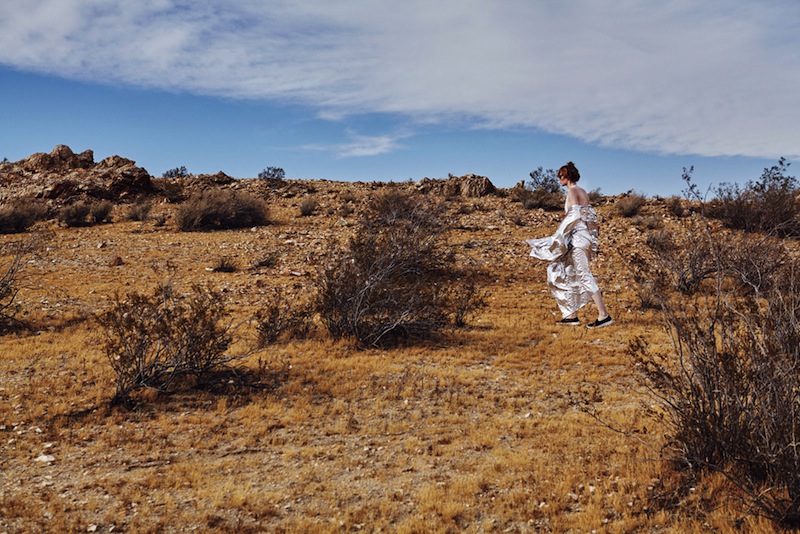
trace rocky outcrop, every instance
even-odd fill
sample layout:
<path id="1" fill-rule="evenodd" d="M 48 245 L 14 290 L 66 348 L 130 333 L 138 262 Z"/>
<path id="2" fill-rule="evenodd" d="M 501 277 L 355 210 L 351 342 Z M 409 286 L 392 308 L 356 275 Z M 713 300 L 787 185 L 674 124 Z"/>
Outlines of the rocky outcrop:
<path id="1" fill-rule="evenodd" d="M 111 156 L 95 164 L 93 151 L 89 150 L 76 154 L 67 145 L 58 145 L 49 153 L 36 153 L 22 160 L 13 163 L 7 162 L 0 167 L 0 201 L 15 198 L 43 198 L 54 204 L 60 204 L 79 198 L 88 200 L 95 199 L 109 199 L 117 201 L 124 201 L 129 198 L 136 198 L 154 192 L 150 174 L 144 169 L 137 166 L 134 161 L 118 156 Z"/>
<path id="2" fill-rule="evenodd" d="M 475 198 L 484 197 L 496 193 L 497 189 L 487 177 L 471 174 L 459 177 L 451 176 L 446 180 L 439 180 L 427 178 L 422 179 L 417 185 L 417 189 L 426 194 L 432 193 L 450 197 L 461 196 L 459 197 Z"/>

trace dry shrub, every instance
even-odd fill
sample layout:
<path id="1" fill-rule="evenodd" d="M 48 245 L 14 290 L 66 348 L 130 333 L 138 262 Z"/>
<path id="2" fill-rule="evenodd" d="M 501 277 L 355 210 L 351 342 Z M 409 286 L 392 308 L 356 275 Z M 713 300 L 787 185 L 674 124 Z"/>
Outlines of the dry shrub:
<path id="1" fill-rule="evenodd" d="M 36 222 L 46 219 L 48 212 L 47 208 L 40 203 L 33 201 L 18 201 L 9 204 L 0 208 L 0 233 L 5 234 L 21 233 L 27 230 Z"/>
<path id="2" fill-rule="evenodd" d="M 144 388 L 167 392 L 198 384 L 209 378 L 211 374 L 244 355 L 229 355 L 228 351 L 233 339 L 234 328 L 228 320 L 229 313 L 220 293 L 195 285 L 187 295 L 179 295 L 168 285 L 163 285 L 149 295 L 133 292 L 124 297 L 116 296 L 110 309 L 96 317 L 104 332 L 103 349 L 116 376 L 116 388 L 112 404 L 128 402 L 134 391 Z"/>
<path id="3" fill-rule="evenodd" d="M 562 210 L 564 199 L 563 194 L 539 190 L 518 189 L 514 189 L 514 198 L 519 201 L 526 210 L 537 209 L 541 209 L 549 211 Z"/>
<path id="4" fill-rule="evenodd" d="M 128 221 L 133 221 L 142 222 L 147 220 L 149 216 L 153 206 L 151 202 L 144 200 L 139 200 L 129 207 L 125 215 L 125 219 Z"/>
<path id="5" fill-rule="evenodd" d="M 214 273 L 215 272 L 231 273 L 236 272 L 238 268 L 234 259 L 228 256 L 220 256 L 212 269 Z"/>
<path id="6" fill-rule="evenodd" d="M 98 201 L 89 205 L 89 220 L 91 224 L 102 224 L 111 220 L 111 212 L 113 209 L 113 204 L 109 201 Z"/>
<path id="7" fill-rule="evenodd" d="M 221 230 L 225 229 L 244 228 L 267 225 L 269 222 L 267 209 L 263 201 L 249 194 L 225 189 L 211 189 L 193 195 L 179 207 L 175 215 L 178 228 L 183 231 Z"/>
<path id="8" fill-rule="evenodd" d="M 624 217 L 632 217 L 638 214 L 646 201 L 646 197 L 640 193 L 632 192 L 628 192 L 617 200 L 616 207 L 618 212 Z"/>
<path id="9" fill-rule="evenodd" d="M 22 251 L 16 251 L 0 276 L 0 333 L 6 330 L 13 321 L 18 309 L 15 303 L 16 298 L 22 287 L 19 276 L 23 265 L 23 259 L 24 255 Z"/>
<path id="10" fill-rule="evenodd" d="M 678 256 L 689 262 L 696 261 L 689 255 L 675 256 L 668 247 L 657 252 L 655 257 L 668 256 L 667 261 L 641 280 L 652 282 L 648 287 L 662 307 L 664 323 L 672 342 L 672 351 L 654 350 L 642 337 L 630 343 L 629 350 L 643 374 L 644 380 L 662 408 L 669 439 L 663 451 L 664 456 L 691 475 L 704 470 L 722 472 L 753 509 L 787 526 L 800 527 L 800 451 L 797 447 L 797 430 L 800 426 L 800 272 L 800 265 L 786 259 L 786 252 L 781 243 L 773 239 L 745 234 L 732 239 L 706 232 L 701 234 L 707 243 L 702 252 L 709 256 L 706 290 L 682 294 L 677 299 L 669 284 L 652 284 L 665 265 L 674 265 Z"/>
<path id="11" fill-rule="evenodd" d="M 677 234 L 663 228 L 649 233 L 646 240 L 652 254 L 633 256 L 634 275 L 639 285 L 659 286 L 659 293 L 665 295 L 677 291 L 680 295 L 689 296 L 699 292 L 714 292 L 718 276 L 724 276 L 727 284 L 736 286 L 740 291 L 756 288 L 763 290 L 770 284 L 773 274 L 778 270 L 784 259 L 784 248 L 779 240 L 769 236 L 737 233 L 716 233 L 707 228 L 700 218 L 688 219 L 683 231 Z"/>
<path id="12" fill-rule="evenodd" d="M 707 206 L 707 215 L 720 219 L 727 227 L 753 232 L 760 231 L 784 237 L 800 237 L 800 203 L 796 178 L 787 175 L 788 164 L 782 157 L 776 165 L 764 170 L 760 179 L 754 182 L 750 181 L 743 187 L 733 184 L 723 184 L 717 188 L 716 199 Z"/>
<path id="13" fill-rule="evenodd" d="M 682 198 L 678 196 L 674 195 L 668 198 L 666 202 L 667 208 L 674 216 L 679 217 L 684 217 L 686 210 L 684 207 L 684 202 Z"/>
<path id="14" fill-rule="evenodd" d="M 20 326 L 24 324 L 15 317 L 21 309 L 16 300 L 21 290 L 31 286 L 33 281 L 23 273 L 24 266 L 30 257 L 43 249 L 50 236 L 46 234 L 37 232 L 28 236 L 22 241 L 9 243 L 0 248 L 0 256 L 9 258 L 5 264 L 0 264 L 0 333 L 7 331 L 13 326 Z"/>
<path id="15" fill-rule="evenodd" d="M 91 210 L 90 205 L 83 201 L 79 201 L 72 204 L 66 205 L 59 210 L 57 217 L 58 221 L 64 224 L 68 227 L 75 227 L 86 226 L 88 223 L 88 217 Z"/>
<path id="16" fill-rule="evenodd" d="M 646 241 L 650 248 L 652 254 L 634 255 L 632 261 L 634 276 L 640 288 L 647 284 L 649 293 L 658 285 L 659 294 L 665 295 L 676 291 L 681 295 L 690 295 L 700 291 L 704 283 L 720 269 L 712 248 L 714 244 L 697 220 L 692 220 L 684 231 L 677 235 L 667 230 L 658 230 L 648 234 Z"/>
<path id="17" fill-rule="evenodd" d="M 299 304 L 296 296 L 289 298 L 283 291 L 274 289 L 256 314 L 256 328 L 258 335 L 258 347 L 264 347 L 282 341 L 293 339 L 303 339 L 308 336 L 312 326 L 310 305 Z"/>
<path id="18" fill-rule="evenodd" d="M 343 250 L 333 251 L 318 277 L 315 307 L 328 331 L 335 338 L 352 337 L 364 345 L 382 346 L 391 345 L 403 340 L 421 340 L 436 336 L 448 325 L 460 323 L 483 303 L 475 277 L 456 268 L 456 257 L 444 236 L 449 226 L 444 219 L 442 206 L 420 196 L 393 188 L 372 197 L 355 234 Z"/>
<path id="19" fill-rule="evenodd" d="M 305 198 L 300 202 L 299 207 L 300 214 L 305 217 L 313 215 L 319 206 L 319 202 L 316 197 L 310 196 Z"/>

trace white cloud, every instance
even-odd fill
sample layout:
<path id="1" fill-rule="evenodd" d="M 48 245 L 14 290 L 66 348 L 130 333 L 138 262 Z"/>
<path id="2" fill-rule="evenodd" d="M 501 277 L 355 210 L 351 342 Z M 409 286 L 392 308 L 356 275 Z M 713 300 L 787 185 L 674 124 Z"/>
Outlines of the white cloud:
<path id="1" fill-rule="evenodd" d="M 352 139 L 348 143 L 325 145 L 306 145 L 299 148 L 305 150 L 332 152 L 338 158 L 374 156 L 393 152 L 403 147 L 398 141 L 407 135 L 392 135 L 370 136 L 360 135 L 348 130 L 347 135 Z"/>
<path id="2" fill-rule="evenodd" d="M 395 113 L 414 121 L 464 120 L 466 124 L 488 127 L 534 127 L 604 145 L 659 152 L 767 157 L 800 156 L 800 4 L 795 0 L 668 1 L 622 0 L 614 3 L 577 0 L 570 3 L 522 0 L 408 0 L 401 2 L 370 0 L 274 0 L 221 0 L 193 3 L 180 0 L 5 0 L 0 25 L 0 64 L 69 77 L 223 96 L 298 102 L 313 106 L 322 117 L 378 112 Z M 357 140 L 349 154 L 395 149 L 391 136 L 358 148 Z"/>

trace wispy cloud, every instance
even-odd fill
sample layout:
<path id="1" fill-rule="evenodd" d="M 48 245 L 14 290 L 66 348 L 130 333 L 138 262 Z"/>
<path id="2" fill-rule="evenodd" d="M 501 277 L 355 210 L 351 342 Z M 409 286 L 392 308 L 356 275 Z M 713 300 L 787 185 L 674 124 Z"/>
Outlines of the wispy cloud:
<path id="1" fill-rule="evenodd" d="M 307 150 L 329 152 L 333 153 L 335 157 L 340 158 L 375 156 L 396 151 L 402 147 L 399 141 L 408 135 L 388 135 L 370 136 L 360 135 L 348 130 L 347 134 L 350 139 L 348 143 L 331 144 L 327 145 L 321 144 L 305 145 L 298 148 L 302 150 Z"/>
<path id="2" fill-rule="evenodd" d="M 771 157 L 800 156 L 800 4 L 795 0 L 668 1 L 625 0 L 611 4 L 582 0 L 567 3 L 523 0 L 366 1 L 362 0 L 277 0 L 269 2 L 235 0 L 189 3 L 178 0 L 5 0 L 0 25 L 0 64 L 73 78 L 240 98 L 277 100 L 307 105 L 326 117 L 387 112 L 420 122 L 460 119 L 481 127 L 534 127 L 603 145 L 658 152 Z M 338 147 L 342 155 L 361 155 L 396 149 L 396 139 L 386 137 L 355 139 L 351 147 Z"/>

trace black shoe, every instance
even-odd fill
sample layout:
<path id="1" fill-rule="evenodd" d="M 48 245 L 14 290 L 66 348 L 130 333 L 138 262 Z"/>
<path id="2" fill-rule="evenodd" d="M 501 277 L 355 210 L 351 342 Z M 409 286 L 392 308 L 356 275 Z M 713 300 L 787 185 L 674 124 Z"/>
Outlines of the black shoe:
<path id="1" fill-rule="evenodd" d="M 576 318 L 568 319 L 563 319 L 559 321 L 556 323 L 557 325 L 568 326 L 580 326 L 580 322 L 579 318 L 575 317 Z"/>
<path id="2" fill-rule="evenodd" d="M 597 320 L 587 325 L 587 328 L 593 329 L 594 328 L 599 328 L 607 326 L 613 324 L 613 321 L 610 315 L 605 318 L 601 320 Z"/>

